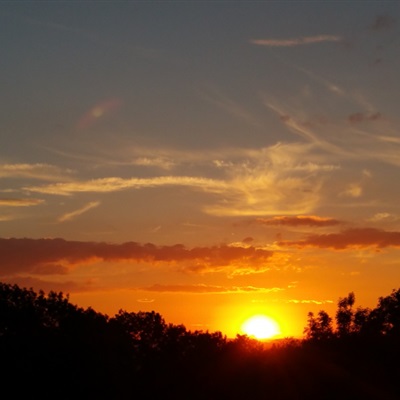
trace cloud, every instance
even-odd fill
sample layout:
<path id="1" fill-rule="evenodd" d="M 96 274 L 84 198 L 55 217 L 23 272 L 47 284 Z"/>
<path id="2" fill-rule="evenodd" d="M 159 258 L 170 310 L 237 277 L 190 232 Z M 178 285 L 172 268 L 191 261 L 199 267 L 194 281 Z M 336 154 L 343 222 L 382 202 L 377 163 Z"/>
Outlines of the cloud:
<path id="1" fill-rule="evenodd" d="M 263 127 L 264 125 L 262 121 L 256 116 L 247 109 L 241 104 L 229 98 L 215 89 L 209 89 L 207 93 L 202 92 L 201 94 L 203 98 L 219 107 L 238 119 L 240 119 L 252 126 L 259 127 Z"/>
<path id="2" fill-rule="evenodd" d="M 69 213 L 67 213 L 58 218 L 58 221 L 61 222 L 67 221 L 72 219 L 90 210 L 91 209 L 96 207 L 100 205 L 100 203 L 99 201 L 95 201 L 89 203 L 83 207 L 79 209 Z"/>
<path id="3" fill-rule="evenodd" d="M 81 181 L 65 182 L 47 185 L 26 187 L 23 189 L 33 192 L 48 194 L 69 196 L 74 193 L 85 192 L 104 193 L 130 189 L 135 189 L 168 186 L 184 186 L 193 187 L 210 191 L 215 192 L 221 191 L 224 186 L 224 182 L 206 178 L 182 176 L 160 176 L 162 177 L 142 178 L 130 178 L 126 179 L 118 177 L 113 177 L 103 178 Z"/>
<path id="4" fill-rule="evenodd" d="M 292 215 L 311 213 L 319 201 L 319 193 L 324 177 L 323 173 L 329 173 L 332 169 L 323 167 L 318 157 L 314 158 L 312 151 L 314 144 L 301 144 L 297 143 L 287 144 L 279 143 L 273 146 L 249 154 L 246 160 L 240 163 L 229 164 L 225 166 L 227 177 L 225 181 L 226 187 L 215 204 L 207 206 L 203 209 L 210 214 L 220 216 L 260 216 L 281 214 Z M 304 158 L 308 157 L 310 164 L 304 164 Z"/>
<path id="5" fill-rule="evenodd" d="M 0 198 L 0 207 L 4 206 L 9 207 L 24 207 L 35 206 L 43 203 L 45 201 L 40 199 L 23 198 L 25 199 L 7 198 Z"/>
<path id="6" fill-rule="evenodd" d="M 176 163 L 170 159 L 165 158 L 161 157 L 140 157 L 135 159 L 132 163 L 133 165 L 149 167 L 157 167 L 162 169 L 169 170 L 176 166 Z"/>
<path id="7" fill-rule="evenodd" d="M 323 300 L 305 299 L 290 299 L 285 301 L 283 301 L 287 303 L 302 304 L 314 304 L 318 305 L 327 304 L 331 304 L 335 302 L 331 300 Z"/>
<path id="8" fill-rule="evenodd" d="M 281 246 L 295 246 L 300 248 L 307 247 L 311 247 L 326 248 L 338 250 L 357 248 L 376 248 L 378 249 L 390 247 L 400 247 L 400 232 L 392 231 L 388 231 L 372 228 L 356 228 L 345 230 L 339 233 L 334 233 L 314 235 L 310 235 L 305 239 L 297 241 L 282 241 L 278 243 Z"/>
<path id="9" fill-rule="evenodd" d="M 347 121 L 352 124 L 355 124 L 367 121 L 375 121 L 381 119 L 382 119 L 382 115 L 380 112 L 370 113 L 371 114 L 361 113 L 360 112 L 351 114 L 347 117 Z"/>
<path id="10" fill-rule="evenodd" d="M 83 264 L 89 264 L 101 261 L 108 262 L 116 262 L 184 264 L 182 269 L 197 272 L 209 271 L 229 266 L 240 269 L 245 268 L 257 270 L 268 262 L 273 253 L 268 250 L 248 246 L 244 247 L 224 245 L 205 247 L 195 247 L 190 249 L 180 244 L 168 246 L 157 246 L 151 243 L 141 244 L 134 242 L 128 242 L 121 244 L 114 244 L 98 242 L 87 242 L 69 241 L 62 239 L 24 239 L 11 238 L 7 239 L 0 239 L 0 275 L 15 275 L 19 273 L 47 274 L 66 274 L 72 266 Z"/>
<path id="11" fill-rule="evenodd" d="M 393 221 L 397 220 L 397 217 L 395 215 L 385 212 L 381 212 L 373 215 L 373 216 L 368 220 L 372 222 L 389 221 Z"/>
<path id="12" fill-rule="evenodd" d="M 207 285 L 203 284 L 187 285 L 170 285 L 156 284 L 148 287 L 141 288 L 141 290 L 158 292 L 162 292 L 195 293 L 218 293 L 222 294 L 235 293 L 263 293 L 278 292 L 286 289 L 275 287 L 271 288 L 248 286 L 227 286 Z"/>
<path id="13" fill-rule="evenodd" d="M 140 298 L 142 299 L 138 299 L 137 302 L 142 303 L 152 303 L 156 300 L 154 299 Z"/>
<path id="14" fill-rule="evenodd" d="M 357 183 L 352 183 L 354 184 L 349 184 L 345 190 L 340 193 L 339 192 L 339 196 L 346 197 L 358 198 L 359 197 L 362 195 L 363 190 L 361 185 Z"/>
<path id="15" fill-rule="evenodd" d="M 35 193 L 69 196 L 79 193 L 105 193 L 126 190 L 179 186 L 213 195 L 209 204 L 205 204 L 201 209 L 206 213 L 217 216 L 296 214 L 306 214 L 312 212 L 319 200 L 319 192 L 324 175 L 339 168 L 338 166 L 325 163 L 323 158 L 312 152 L 316 147 L 312 144 L 293 143 L 289 144 L 279 143 L 273 146 L 255 150 L 243 149 L 227 149 L 214 153 L 186 155 L 187 166 L 181 165 L 186 171 L 195 166 L 200 169 L 195 176 L 168 175 L 164 176 L 123 178 L 119 177 L 109 177 L 25 186 L 24 190 Z M 214 168 L 214 175 L 210 175 L 210 168 Z M 208 175 L 199 176 L 202 171 Z M 217 175 L 218 179 L 207 177 Z"/>
<path id="16" fill-rule="evenodd" d="M 299 226 L 304 226 L 323 227 L 336 225 L 342 222 L 332 218 L 313 216 L 304 216 L 277 216 L 270 218 L 257 218 L 256 222 L 263 225 L 272 225 Z"/>
<path id="17" fill-rule="evenodd" d="M 254 39 L 250 40 L 250 43 L 263 46 L 272 47 L 290 47 L 302 45 L 306 45 L 319 43 L 326 42 L 338 42 L 343 40 L 342 36 L 332 35 L 318 35 L 312 36 L 293 38 L 285 39 Z"/>
<path id="18" fill-rule="evenodd" d="M 374 22 L 369 26 L 370 30 L 377 32 L 384 31 L 390 29 L 395 25 L 396 21 L 392 16 L 386 15 L 378 15 L 377 17 L 376 15 Z"/>
<path id="19" fill-rule="evenodd" d="M 305 124 L 301 121 L 294 117 L 289 115 L 284 108 L 274 102 L 264 99 L 264 105 L 271 110 L 276 114 L 277 114 L 282 123 L 295 134 L 300 136 L 305 139 L 314 146 L 316 146 L 324 150 L 334 154 L 339 154 L 341 155 L 345 152 L 341 148 L 323 139 L 317 134 L 312 130 L 309 124 Z"/>
<path id="20" fill-rule="evenodd" d="M 72 170 L 61 170 L 60 168 L 47 164 L 39 164 L 4 164 L 0 165 L 0 178 L 25 178 L 38 179 L 48 181 L 53 181 L 59 179 L 65 179 L 66 174 L 71 174 Z"/>

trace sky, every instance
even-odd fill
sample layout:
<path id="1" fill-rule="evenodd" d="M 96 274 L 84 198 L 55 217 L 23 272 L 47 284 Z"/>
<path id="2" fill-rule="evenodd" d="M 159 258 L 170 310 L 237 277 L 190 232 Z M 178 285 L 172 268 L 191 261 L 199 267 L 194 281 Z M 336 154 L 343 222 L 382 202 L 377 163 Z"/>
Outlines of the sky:
<path id="1" fill-rule="evenodd" d="M 55 290 L 68 294 L 72 303 L 112 316 L 119 311 L 158 311 L 168 323 L 183 324 L 190 330 L 220 331 L 233 338 L 246 318 L 260 312 L 278 321 L 282 337 L 301 337 L 309 313 L 323 309 L 334 316 L 338 299 L 354 291 L 357 306 L 375 307 L 380 296 L 385 296 L 400 286 L 400 114 L 400 2 L 370 1 L 234 1 L 159 1 L 5 2 L 0 3 L 0 97 L 0 281 L 44 291 Z"/>

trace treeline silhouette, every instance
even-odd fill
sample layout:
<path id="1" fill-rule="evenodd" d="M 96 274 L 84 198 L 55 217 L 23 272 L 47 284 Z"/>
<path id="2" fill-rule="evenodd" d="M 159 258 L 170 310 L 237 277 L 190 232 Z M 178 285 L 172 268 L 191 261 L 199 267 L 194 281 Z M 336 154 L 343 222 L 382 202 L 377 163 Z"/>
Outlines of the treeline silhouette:
<path id="1" fill-rule="evenodd" d="M 182 325 L 167 324 L 157 312 L 128 312 L 121 310 L 112 318 L 90 308 L 84 309 L 70 303 L 68 295 L 51 291 L 47 294 L 0 282 L 0 338 L 1 390 L 11 398 L 29 397 L 33 399 L 66 399 L 77 398 L 100 399 L 253 399 L 400 399 L 400 288 L 387 296 L 379 298 L 375 309 L 355 308 L 355 293 L 339 299 L 337 311 L 333 319 L 323 309 L 316 315 L 309 313 L 304 339 L 285 338 L 268 348 L 262 343 L 241 334 L 229 340 L 220 332 L 189 331 Z"/>

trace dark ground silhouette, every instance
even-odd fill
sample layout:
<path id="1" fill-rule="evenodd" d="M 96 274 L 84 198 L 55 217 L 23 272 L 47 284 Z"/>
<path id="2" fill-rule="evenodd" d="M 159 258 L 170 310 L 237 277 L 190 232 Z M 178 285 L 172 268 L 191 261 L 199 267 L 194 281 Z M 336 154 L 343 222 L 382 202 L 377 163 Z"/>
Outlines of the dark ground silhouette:
<path id="1" fill-rule="evenodd" d="M 1 390 L 13 398 L 28 396 L 33 399 L 69 399 L 74 398 L 105 399 L 252 399 L 400 399 L 400 288 L 387 296 L 379 298 L 375 309 L 354 308 L 355 298 L 353 293 L 339 299 L 337 312 L 333 319 L 323 309 L 316 315 L 309 313 L 303 340 L 285 339 L 267 349 L 263 344 L 244 335 L 229 340 L 219 332 L 188 331 L 183 325 L 168 324 L 156 311 L 131 313 L 121 310 L 112 318 L 90 309 L 84 309 L 70 303 L 68 296 L 55 292 L 43 293 L 0 282 L 0 340 Z"/>

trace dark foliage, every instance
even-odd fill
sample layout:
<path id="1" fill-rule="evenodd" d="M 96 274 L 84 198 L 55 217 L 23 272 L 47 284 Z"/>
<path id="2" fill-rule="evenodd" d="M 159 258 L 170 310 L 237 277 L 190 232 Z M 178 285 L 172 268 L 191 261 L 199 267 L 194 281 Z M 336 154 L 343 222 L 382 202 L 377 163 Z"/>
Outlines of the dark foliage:
<path id="1" fill-rule="evenodd" d="M 57 292 L 44 293 L 0 283 L 0 350 L 2 391 L 12 398 L 24 397 L 69 399 L 73 398 L 106 399 L 237 399 L 400 399 L 400 290 L 395 290 L 388 296 L 379 298 L 376 309 L 354 308 L 355 300 L 354 292 L 339 300 L 333 328 L 333 319 L 322 309 L 316 316 L 309 312 L 304 340 L 285 339 L 266 349 L 263 344 L 244 335 L 239 335 L 233 340 L 229 340 L 219 332 L 188 331 L 183 325 L 167 324 L 159 313 L 153 312 L 128 313 L 122 310 L 112 318 L 90 309 L 83 309 L 71 304 L 68 297 Z"/>

